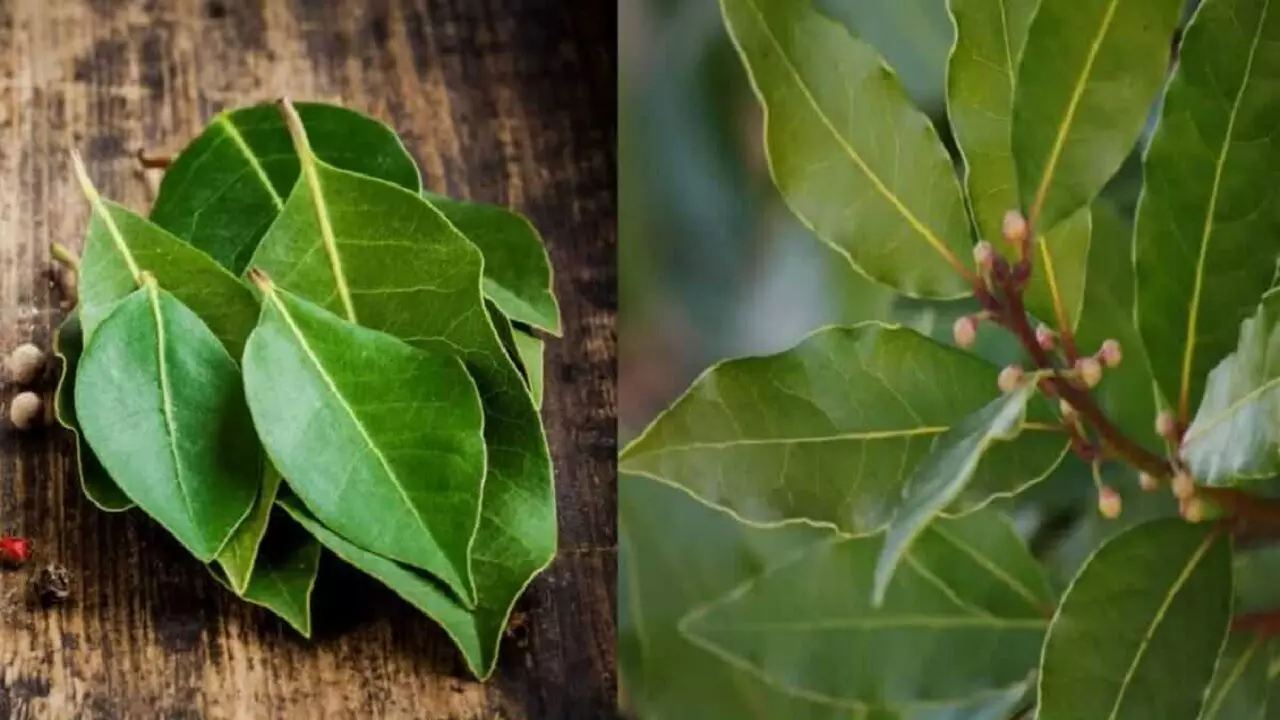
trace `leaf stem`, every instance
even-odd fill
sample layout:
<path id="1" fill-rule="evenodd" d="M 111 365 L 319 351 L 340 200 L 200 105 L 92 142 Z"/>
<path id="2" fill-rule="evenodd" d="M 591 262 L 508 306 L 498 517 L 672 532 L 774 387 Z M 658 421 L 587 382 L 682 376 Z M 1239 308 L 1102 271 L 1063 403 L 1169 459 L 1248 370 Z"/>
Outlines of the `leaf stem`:
<path id="1" fill-rule="evenodd" d="M 53 260 L 67 268 L 78 273 L 80 268 L 80 257 L 71 249 L 57 242 L 50 243 L 50 252 Z"/>

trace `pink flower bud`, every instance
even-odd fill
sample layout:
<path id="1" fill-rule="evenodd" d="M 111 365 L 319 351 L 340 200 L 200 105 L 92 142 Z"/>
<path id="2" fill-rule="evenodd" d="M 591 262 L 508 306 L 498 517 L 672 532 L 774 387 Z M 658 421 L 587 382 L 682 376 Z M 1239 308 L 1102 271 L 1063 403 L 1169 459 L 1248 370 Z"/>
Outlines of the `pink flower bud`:
<path id="1" fill-rule="evenodd" d="M 1035 334 L 1036 340 L 1039 346 L 1046 351 L 1050 351 L 1054 349 L 1056 341 L 1057 333 L 1043 323 L 1036 328 Z"/>
<path id="2" fill-rule="evenodd" d="M 998 385 L 1001 391 L 1005 393 L 1013 392 L 1018 386 L 1023 378 L 1023 371 L 1021 367 L 1016 365 L 1011 365 L 1002 369 L 998 377 Z"/>
<path id="3" fill-rule="evenodd" d="M 1007 241 L 1015 246 L 1019 246 L 1027 241 L 1029 233 L 1029 227 L 1026 219 L 1021 212 L 1015 209 L 1009 211 L 1004 215 L 1002 225 L 1002 234 Z"/>
<path id="4" fill-rule="evenodd" d="M 1193 496 L 1195 492 L 1195 484 L 1193 478 L 1184 472 L 1180 471 L 1174 476 L 1171 482 L 1171 489 L 1175 497 L 1184 500 Z"/>
<path id="5" fill-rule="evenodd" d="M 1159 483 L 1155 477 L 1145 472 L 1141 472 L 1139 476 L 1139 482 L 1141 489 L 1147 492 L 1151 492 L 1158 489 Z"/>
<path id="6" fill-rule="evenodd" d="M 1082 357 L 1077 360 L 1075 368 L 1081 381 L 1089 388 L 1095 387 L 1100 381 L 1102 377 L 1102 367 L 1096 358 L 1090 357 Z"/>
<path id="7" fill-rule="evenodd" d="M 1119 494 L 1113 487 L 1103 485 L 1099 490 L 1098 507 L 1101 514 L 1108 519 L 1115 519 L 1121 514 L 1122 506 L 1122 500 Z"/>
<path id="8" fill-rule="evenodd" d="M 1163 411 L 1158 414 L 1156 421 L 1156 432 L 1163 438 L 1176 442 L 1177 429 L 1176 428 L 1176 422 L 1172 413 L 1168 411 Z"/>
<path id="9" fill-rule="evenodd" d="M 970 348 L 975 344 L 978 325 L 977 319 L 973 316 L 967 315 L 961 317 L 956 320 L 953 326 L 953 336 L 957 346 L 963 348 Z"/>
<path id="10" fill-rule="evenodd" d="M 1116 368 L 1121 362 L 1123 357 L 1120 343 L 1114 339 L 1107 339 L 1102 345 L 1097 355 L 1100 362 L 1108 368 Z"/>
<path id="11" fill-rule="evenodd" d="M 994 266 L 996 257 L 994 249 L 990 243 L 986 241 L 979 241 L 973 248 L 973 254 L 976 265 L 983 271 L 990 271 Z"/>

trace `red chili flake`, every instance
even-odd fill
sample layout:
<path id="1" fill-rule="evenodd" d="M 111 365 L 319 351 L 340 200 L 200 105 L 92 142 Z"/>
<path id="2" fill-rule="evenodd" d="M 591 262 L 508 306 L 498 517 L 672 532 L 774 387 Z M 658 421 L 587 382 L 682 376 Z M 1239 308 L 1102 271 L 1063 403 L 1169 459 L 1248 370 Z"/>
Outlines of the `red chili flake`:
<path id="1" fill-rule="evenodd" d="M 31 555 L 31 541 L 27 538 L 12 536 L 0 537 L 0 564 L 12 567 L 18 567 L 27 563 Z"/>

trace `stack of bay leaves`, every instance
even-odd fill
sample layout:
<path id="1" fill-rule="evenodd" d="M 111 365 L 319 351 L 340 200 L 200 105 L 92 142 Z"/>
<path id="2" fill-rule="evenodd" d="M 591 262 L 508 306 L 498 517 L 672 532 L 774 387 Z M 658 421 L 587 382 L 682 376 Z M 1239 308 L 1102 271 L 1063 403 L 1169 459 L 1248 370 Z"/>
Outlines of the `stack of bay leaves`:
<path id="1" fill-rule="evenodd" d="M 552 466 L 539 416 L 542 344 L 534 332 L 560 333 L 548 256 L 529 222 L 501 207 L 457 201 L 424 191 L 415 163 L 393 131 L 373 119 L 340 107 L 279 101 L 221 113 L 169 165 L 148 219 L 100 197 L 77 156 L 72 161 L 93 210 L 79 270 L 80 302 L 58 332 L 57 349 L 65 365 L 56 403 L 60 422 L 77 432 L 81 481 L 88 498 L 108 512 L 139 508 L 169 531 L 234 593 L 277 614 L 304 635 L 311 633 L 310 600 L 323 548 L 377 579 L 444 627 L 475 676 L 485 678 L 494 668 L 498 643 L 516 598 L 557 552 Z"/>

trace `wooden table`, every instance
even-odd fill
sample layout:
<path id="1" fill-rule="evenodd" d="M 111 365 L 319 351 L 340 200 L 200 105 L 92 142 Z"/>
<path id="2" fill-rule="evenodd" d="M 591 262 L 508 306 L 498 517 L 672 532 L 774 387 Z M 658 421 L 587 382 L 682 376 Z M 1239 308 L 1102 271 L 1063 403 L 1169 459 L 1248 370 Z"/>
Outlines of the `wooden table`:
<path id="1" fill-rule="evenodd" d="M 384 119 L 398 129 L 419 161 L 428 187 L 451 194 L 508 204 L 528 214 L 545 235 L 556 271 L 566 336 L 549 346 L 544 414 L 557 470 L 561 555 L 518 605 L 523 622 L 507 634 L 497 672 L 486 686 L 471 682 L 441 630 L 384 589 L 334 560 L 325 561 L 316 595 L 316 639 L 306 642 L 275 619 L 232 596 L 157 526 L 137 512 L 110 516 L 88 505 L 73 480 L 67 434 L 53 428 L 23 434 L 0 427 L 0 529 L 32 536 L 39 561 L 65 564 L 75 584 L 70 604 L 53 610 L 11 609 L 0 618 L 0 718 L 214 717 L 606 718 L 615 715 L 614 606 L 615 594 L 615 227 L 616 7 L 598 0 L 375 0 L 364 2 L 241 0 L 0 0 L 0 349 L 30 338 L 45 346 L 62 313 L 46 274 L 51 240 L 80 248 L 89 210 L 69 171 L 68 150 L 79 147 L 103 193 L 141 211 L 151 196 L 135 169 L 135 152 L 176 150 L 220 109 L 279 97 L 336 101 Z M 26 583 L 28 571 L 0 571 L 0 597 Z"/>

